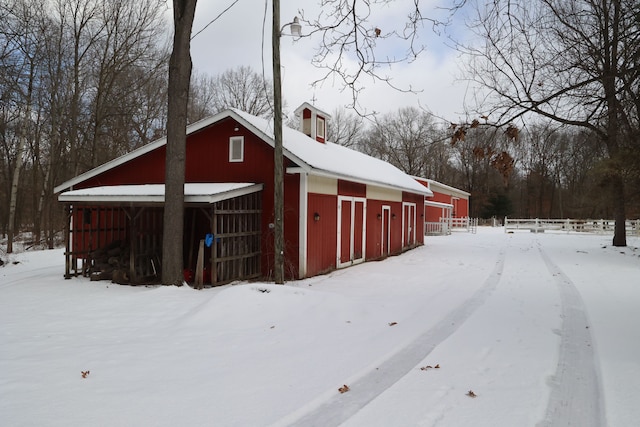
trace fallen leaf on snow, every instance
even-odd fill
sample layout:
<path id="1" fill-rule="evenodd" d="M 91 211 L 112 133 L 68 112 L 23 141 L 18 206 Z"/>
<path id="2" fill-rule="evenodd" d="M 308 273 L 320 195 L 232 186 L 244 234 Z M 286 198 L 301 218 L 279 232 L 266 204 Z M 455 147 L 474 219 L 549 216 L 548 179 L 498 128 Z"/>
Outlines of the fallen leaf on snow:
<path id="1" fill-rule="evenodd" d="M 389 326 L 392 326 L 397 325 L 397 322 L 393 322 L 389 323 Z"/>
<path id="2" fill-rule="evenodd" d="M 90 373 L 90 371 L 88 370 L 86 371 L 81 371 L 82 378 L 87 378 L 87 377 Z"/>
<path id="3" fill-rule="evenodd" d="M 477 397 L 477 395 L 471 390 L 470 389 L 466 395 L 473 398 Z"/>
<path id="4" fill-rule="evenodd" d="M 420 368 L 420 369 L 425 371 L 431 369 L 439 369 L 441 365 L 437 364 L 434 366 L 428 365 Z"/>
<path id="5" fill-rule="evenodd" d="M 341 393 L 344 393 L 350 391 L 350 390 L 349 386 L 345 384 L 346 385 L 344 385 L 337 390 Z"/>

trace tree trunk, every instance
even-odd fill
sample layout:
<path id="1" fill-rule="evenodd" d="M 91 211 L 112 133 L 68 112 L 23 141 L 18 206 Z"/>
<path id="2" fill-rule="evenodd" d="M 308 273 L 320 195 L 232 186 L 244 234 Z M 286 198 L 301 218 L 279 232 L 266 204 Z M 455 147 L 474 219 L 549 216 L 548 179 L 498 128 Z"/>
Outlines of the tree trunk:
<path id="1" fill-rule="evenodd" d="M 613 206 L 615 223 L 613 242 L 613 246 L 619 247 L 623 247 L 627 245 L 626 240 L 626 216 L 625 207 L 624 184 L 623 180 L 617 173 L 612 180 L 611 189 L 611 198 Z"/>
<path id="2" fill-rule="evenodd" d="M 13 253 L 13 241 L 16 229 L 16 218 L 17 200 L 20 178 L 20 174 L 22 167 L 24 154 L 26 143 L 26 137 L 24 134 L 25 130 L 23 126 L 23 134 L 20 136 L 16 153 L 16 159 L 11 188 L 9 210 L 8 230 L 7 253 Z"/>
<path id="3" fill-rule="evenodd" d="M 33 61 L 30 65 L 29 81 L 25 100 L 26 108 L 23 118 L 16 153 L 16 159 L 11 189 L 9 209 L 8 237 L 7 244 L 7 253 L 13 253 L 13 240 L 15 236 L 16 224 L 17 197 L 19 188 L 20 174 L 22 168 L 26 146 L 29 127 L 28 124 L 31 119 L 31 102 L 33 90 L 34 66 Z"/>
<path id="4" fill-rule="evenodd" d="M 187 110 L 190 79 L 192 66 L 190 52 L 190 38 L 197 0 L 173 0 L 174 24 L 174 35 L 173 48 L 169 64 L 167 137 L 166 152 L 165 189 L 165 203 L 163 228 L 162 283 L 166 285 L 180 285 L 184 282 L 183 273 L 184 192 L 186 140 Z"/>

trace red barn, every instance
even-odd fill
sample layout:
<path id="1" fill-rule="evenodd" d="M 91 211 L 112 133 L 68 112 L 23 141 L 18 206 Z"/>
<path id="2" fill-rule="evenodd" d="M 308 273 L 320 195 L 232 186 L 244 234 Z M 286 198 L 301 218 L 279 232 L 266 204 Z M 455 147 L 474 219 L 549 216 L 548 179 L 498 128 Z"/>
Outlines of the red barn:
<path id="1" fill-rule="evenodd" d="M 330 116 L 306 103 L 297 110 L 302 131 L 283 128 L 284 164 L 284 222 L 286 273 L 288 278 L 301 278 L 393 254 L 423 244 L 425 208 L 424 198 L 432 195 L 430 190 L 389 163 L 327 141 L 324 136 Z M 186 147 L 184 260 L 185 270 L 194 269 L 201 239 L 206 241 L 205 274 L 215 284 L 255 277 L 271 277 L 273 269 L 274 147 L 272 122 L 232 109 L 188 126 Z M 66 275 L 79 274 L 77 263 L 81 261 L 83 272 L 99 269 L 96 252 L 102 254 L 103 270 L 108 268 L 104 263 L 124 265 L 128 282 L 157 281 L 161 255 L 166 142 L 163 138 L 78 176 L 56 187 L 59 199 L 69 207 L 66 260 Z"/>
<path id="2" fill-rule="evenodd" d="M 469 199 L 470 193 L 430 179 L 415 177 L 417 181 L 432 191 L 433 197 L 425 197 L 425 223 L 434 224 L 439 230 L 439 224 L 443 223 L 447 223 L 450 229 L 455 219 L 469 219 Z"/>

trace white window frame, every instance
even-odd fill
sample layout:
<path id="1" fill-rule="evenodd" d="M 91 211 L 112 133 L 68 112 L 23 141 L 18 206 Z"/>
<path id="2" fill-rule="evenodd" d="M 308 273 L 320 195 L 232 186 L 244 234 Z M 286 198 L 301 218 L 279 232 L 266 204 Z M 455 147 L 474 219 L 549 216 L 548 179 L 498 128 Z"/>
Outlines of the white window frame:
<path id="1" fill-rule="evenodd" d="M 229 138 L 229 162 L 244 162 L 244 136 L 233 136 Z M 236 144 L 240 145 L 239 150 L 240 148 L 240 157 L 235 159 L 234 154 L 234 148 Z"/>
<path id="2" fill-rule="evenodd" d="M 320 138 L 325 139 L 326 131 L 326 122 L 324 118 L 322 117 L 317 116 L 316 119 L 316 136 Z"/>

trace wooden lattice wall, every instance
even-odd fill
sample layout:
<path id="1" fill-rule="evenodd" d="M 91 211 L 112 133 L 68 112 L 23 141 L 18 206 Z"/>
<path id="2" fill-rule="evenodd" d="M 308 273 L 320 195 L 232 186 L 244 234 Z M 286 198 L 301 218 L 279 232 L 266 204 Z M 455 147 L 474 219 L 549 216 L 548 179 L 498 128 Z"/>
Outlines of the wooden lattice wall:
<path id="1" fill-rule="evenodd" d="M 243 196 L 215 203 L 213 211 L 212 230 L 214 237 L 211 256 L 212 273 L 210 281 L 214 284 L 221 284 L 236 280 L 241 280 L 253 278 L 260 276 L 261 270 L 260 260 L 261 256 L 261 191 Z"/>

